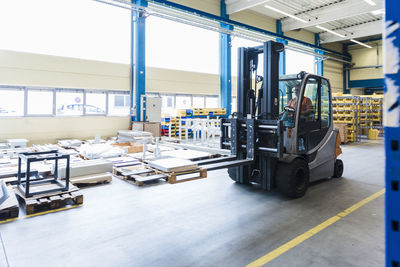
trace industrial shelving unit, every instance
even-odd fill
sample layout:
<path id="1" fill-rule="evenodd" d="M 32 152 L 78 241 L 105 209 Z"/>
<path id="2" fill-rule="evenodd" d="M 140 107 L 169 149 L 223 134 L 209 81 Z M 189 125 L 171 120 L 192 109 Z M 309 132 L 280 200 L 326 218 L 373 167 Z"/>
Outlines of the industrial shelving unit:
<path id="1" fill-rule="evenodd" d="M 347 135 L 346 140 L 343 139 L 344 143 L 351 142 L 355 142 L 359 140 L 358 133 L 359 122 L 358 111 L 359 97 L 350 95 L 344 95 L 342 96 L 334 96 L 332 101 L 333 111 L 333 117 L 334 123 L 343 123 L 347 125 L 346 127 Z"/>

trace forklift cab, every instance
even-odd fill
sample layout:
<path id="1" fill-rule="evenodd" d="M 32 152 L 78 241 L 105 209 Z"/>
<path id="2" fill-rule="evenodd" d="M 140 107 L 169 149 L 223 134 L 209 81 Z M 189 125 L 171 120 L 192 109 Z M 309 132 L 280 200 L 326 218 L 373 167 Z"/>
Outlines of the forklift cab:
<path id="1" fill-rule="evenodd" d="M 292 154 L 307 154 L 317 148 L 327 134 L 332 125 L 331 106 L 331 91 L 329 81 L 322 77 L 302 72 L 296 75 L 285 75 L 280 77 L 279 82 L 280 119 L 285 127 L 284 133 L 285 137 L 284 147 L 286 152 Z"/>

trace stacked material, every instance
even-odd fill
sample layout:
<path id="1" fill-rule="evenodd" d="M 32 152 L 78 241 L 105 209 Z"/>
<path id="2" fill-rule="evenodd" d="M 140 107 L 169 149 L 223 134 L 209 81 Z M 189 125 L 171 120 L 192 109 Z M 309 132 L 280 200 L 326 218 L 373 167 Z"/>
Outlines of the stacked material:
<path id="1" fill-rule="evenodd" d="M 112 163 L 115 168 L 130 166 L 141 165 L 141 162 L 137 159 L 135 159 L 131 157 L 114 157 L 116 158 L 111 158 L 105 159 L 108 161 Z"/>
<path id="2" fill-rule="evenodd" d="M 109 144 L 95 144 L 91 145 L 89 144 L 85 144 L 80 147 L 79 150 L 80 155 L 88 159 L 92 159 L 109 158 L 123 156 L 125 153 L 123 149 L 113 146 Z"/>
<path id="3" fill-rule="evenodd" d="M 76 148 L 81 146 L 83 142 L 81 140 L 73 139 L 67 139 L 63 140 L 60 140 L 58 141 L 58 145 L 62 146 L 60 147 L 69 148 Z"/>
<path id="4" fill-rule="evenodd" d="M 178 159 L 195 160 L 210 158 L 211 156 L 211 154 L 207 152 L 192 150 L 184 150 L 180 149 L 182 150 L 176 150 L 163 152 L 162 155 L 162 156 L 166 156 L 173 157 Z"/>
<path id="5" fill-rule="evenodd" d="M 133 130 L 122 130 L 118 131 L 118 136 L 117 141 L 118 143 L 135 142 L 142 140 L 146 138 L 152 138 L 152 134 L 148 132 Z"/>
<path id="6" fill-rule="evenodd" d="M 74 149 L 65 149 L 58 145 L 50 144 L 47 144 L 43 145 L 33 145 L 33 148 L 38 152 L 42 152 L 56 150 L 64 154 L 75 156 L 77 156 L 80 154 Z"/>
<path id="7" fill-rule="evenodd" d="M 197 164 L 189 160 L 183 159 L 172 158 L 169 158 L 165 159 L 161 159 L 150 161 L 149 160 L 148 165 L 154 168 L 164 172 L 182 172 L 196 170 L 199 168 Z"/>
<path id="8" fill-rule="evenodd" d="M 87 160 L 72 162 L 70 164 L 70 179 L 71 183 L 75 184 L 80 183 L 91 183 L 108 182 L 112 180 L 112 174 L 111 176 L 113 166 L 112 162 L 104 160 L 96 159 L 98 160 Z M 58 174 L 60 178 L 65 178 L 66 172 L 66 163 L 59 163 L 58 170 Z M 55 166 L 53 165 L 52 170 L 53 175 Z"/>

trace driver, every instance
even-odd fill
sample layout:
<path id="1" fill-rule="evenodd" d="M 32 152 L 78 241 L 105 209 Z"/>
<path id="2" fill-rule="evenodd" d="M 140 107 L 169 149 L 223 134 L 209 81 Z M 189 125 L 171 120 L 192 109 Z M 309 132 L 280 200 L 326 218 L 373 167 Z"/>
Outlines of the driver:
<path id="1" fill-rule="evenodd" d="M 310 115 L 313 111 L 312 102 L 310 98 L 304 96 L 303 99 L 301 106 L 301 115 L 306 117 Z M 297 97 L 299 96 L 300 90 L 300 84 L 297 84 L 295 87 L 296 97 L 291 99 L 287 105 L 295 109 L 297 108 Z"/>

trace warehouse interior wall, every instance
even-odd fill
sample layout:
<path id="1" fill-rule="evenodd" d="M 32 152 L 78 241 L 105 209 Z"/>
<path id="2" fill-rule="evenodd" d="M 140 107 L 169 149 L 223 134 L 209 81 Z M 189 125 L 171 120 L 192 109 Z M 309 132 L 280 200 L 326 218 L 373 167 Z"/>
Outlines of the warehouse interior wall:
<path id="1" fill-rule="evenodd" d="M 331 86 L 333 93 L 342 92 L 343 92 L 343 63 L 337 61 L 331 60 L 330 61 L 329 59 L 324 61 L 324 77 L 328 78 L 331 84 Z M 338 43 L 329 43 L 321 45 L 325 48 L 338 52 L 342 53 L 342 44 Z"/>
<path id="2" fill-rule="evenodd" d="M 117 90 L 130 91 L 130 66 L 126 64 L 99 61 L 31 53 L 6 50 L 0 50 L 0 85 L 30 86 L 45 87 L 111 90 Z M 0 141 L 9 138 L 27 138 L 33 143 L 51 142 L 61 138 L 93 138 L 97 133 L 104 137 L 117 135 L 117 130 L 128 129 L 129 125 L 129 117 L 87 116 L 82 117 L 42 117 L 1 118 L 0 135 Z M 220 78 L 218 74 L 211 74 L 151 67 L 146 67 L 146 92 L 153 93 L 220 95 Z M 268 19 L 253 11 L 242 11 L 231 15 L 231 19 L 264 29 L 272 32 L 276 31 L 276 20 Z M 175 2 L 217 15 L 220 15 L 220 0 L 193 1 L 195 0 L 174 1 Z M 314 34 L 303 30 L 285 33 L 285 35 L 310 43 L 314 43 Z M 232 73 L 232 96 L 236 96 L 236 73 Z"/>
<path id="3" fill-rule="evenodd" d="M 383 64 L 382 49 L 382 40 L 371 42 L 367 44 L 373 47 L 371 48 L 366 48 L 358 46 L 353 45 L 349 46 L 348 51 L 351 54 L 354 65 L 353 67 L 361 67 L 366 66 L 381 65 Z M 350 80 L 357 80 L 380 79 L 384 77 L 384 76 L 382 67 L 378 68 L 356 69 L 350 71 Z"/>

